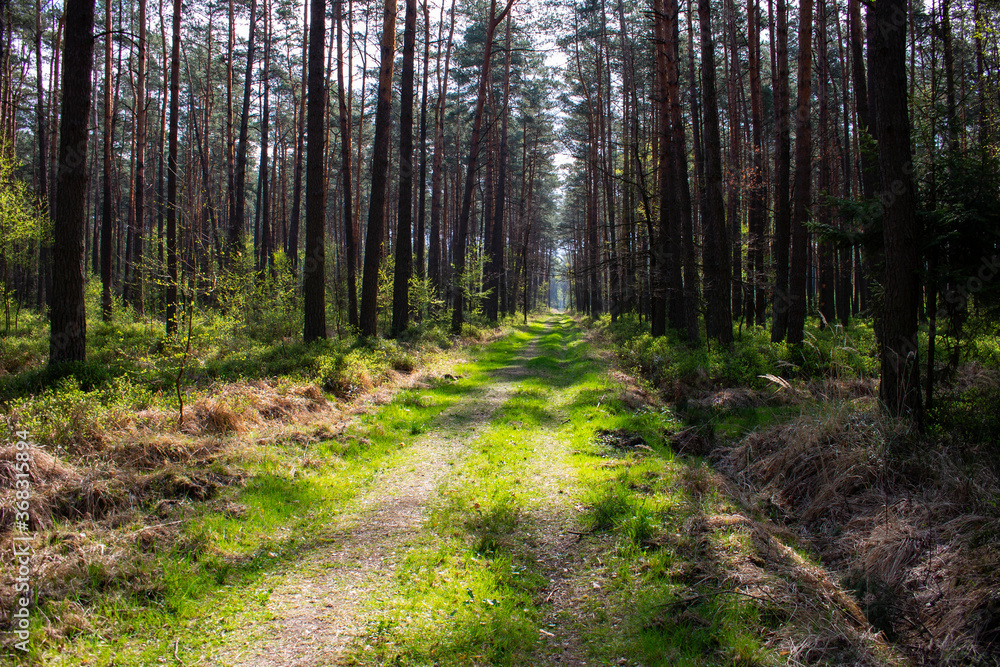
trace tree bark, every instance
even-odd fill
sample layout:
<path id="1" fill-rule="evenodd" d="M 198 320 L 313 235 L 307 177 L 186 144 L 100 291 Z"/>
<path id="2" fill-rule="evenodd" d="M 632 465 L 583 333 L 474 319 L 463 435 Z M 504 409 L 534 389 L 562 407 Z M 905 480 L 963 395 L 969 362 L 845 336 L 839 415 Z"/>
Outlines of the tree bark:
<path id="1" fill-rule="evenodd" d="M 243 229 L 245 222 L 245 193 L 248 129 L 256 26 L 257 0 L 251 0 L 250 9 L 249 32 L 246 70 L 244 84 L 244 91 L 234 176 L 235 184 L 229 223 L 227 253 L 231 262 L 233 252 L 241 252 L 243 243 Z"/>
<path id="2" fill-rule="evenodd" d="M 880 398 L 886 410 L 894 416 L 911 418 L 918 424 L 922 422 L 917 334 L 917 316 L 919 305 L 919 227 L 916 214 L 916 199 L 913 183 L 905 67 L 906 7 L 903 0 L 879 0 L 869 11 L 875 27 L 870 37 L 869 74 L 875 100 L 880 180 L 884 195 L 882 216 L 885 259 L 884 293 L 878 328 L 881 368 Z"/>
<path id="3" fill-rule="evenodd" d="M 501 110 L 502 118 L 500 132 L 499 169 L 491 229 L 488 241 L 488 255 L 485 268 L 486 276 L 486 288 L 488 292 L 485 303 L 485 315 L 490 322 L 497 322 L 499 314 L 501 285 L 504 263 L 504 216 L 506 200 L 507 163 L 508 155 L 508 121 L 510 113 L 509 94 L 510 86 L 511 38 L 511 20 L 508 14 L 506 26 L 503 95 L 504 102 Z"/>
<path id="4" fill-rule="evenodd" d="M 255 236 L 258 273 L 262 274 L 272 265 L 272 242 L 270 188 L 270 71 L 271 45 L 271 27 L 270 4 L 265 0 L 263 34 L 264 48 L 263 86 L 260 137 L 261 152 L 258 184 L 258 203 L 255 215 L 255 228 L 257 227 L 256 220 L 260 219 L 259 234 Z"/>
<path id="5" fill-rule="evenodd" d="M 127 287 L 127 300 L 137 312 L 142 313 L 144 308 L 143 260 L 143 236 L 145 229 L 145 159 L 146 135 L 146 0 L 139 0 L 139 23 L 135 112 L 135 167 L 133 191 L 134 201 L 132 251 L 132 267 L 130 283 Z"/>
<path id="6" fill-rule="evenodd" d="M 105 52 L 103 136 L 102 215 L 100 242 L 100 255 L 102 290 L 102 320 L 108 323 L 112 317 L 112 251 L 114 222 L 113 217 L 112 192 L 112 144 L 113 136 L 112 69 L 113 65 L 112 54 L 112 25 L 111 2 L 106 1 L 105 12 Z"/>
<path id="7" fill-rule="evenodd" d="M 94 36 L 93 38 L 95 0 L 65 0 L 66 19 L 60 130 L 53 237 L 53 275 L 50 317 L 50 367 L 63 362 L 84 361 L 86 357 L 86 316 L 84 294 L 84 263 L 85 205 L 88 176 L 86 166 L 88 135 L 88 119 L 91 103 Z"/>
<path id="8" fill-rule="evenodd" d="M 827 36 L 827 19 L 826 0 L 818 0 L 816 21 L 817 59 L 817 93 L 819 110 L 818 133 L 820 163 L 818 189 L 820 197 L 831 196 L 832 176 L 835 171 L 831 163 L 833 158 L 830 151 L 831 131 L 829 116 L 828 85 L 829 74 Z M 834 265 L 836 250 L 831 240 L 820 238 L 818 243 L 820 288 L 819 293 L 819 311 L 821 316 L 820 327 L 834 323 L 836 317 L 835 302 L 835 270 Z M 829 207 L 821 201 L 817 206 L 816 220 L 826 225 L 830 224 Z"/>
<path id="9" fill-rule="evenodd" d="M 813 10 L 812 0 L 800 0 L 798 78 L 796 129 L 794 198 L 791 223 L 792 245 L 789 276 L 789 303 L 787 341 L 791 346 L 803 343 L 806 312 L 806 286 L 808 270 L 809 239 L 805 224 L 808 217 L 811 192 L 812 153 L 810 114 Z"/>
<path id="10" fill-rule="evenodd" d="M 787 8 L 785 0 L 776 0 L 776 39 L 775 58 L 777 67 L 773 83 L 775 94 L 775 128 L 776 132 L 774 190 L 774 240 L 773 249 L 775 272 L 775 284 L 772 305 L 772 321 L 771 342 L 780 342 L 785 339 L 788 327 L 789 293 L 789 259 L 791 238 L 790 233 L 791 221 L 789 191 L 790 175 L 790 141 L 788 43 Z"/>
<path id="11" fill-rule="evenodd" d="M 399 184 L 393 294 L 393 304 L 391 329 L 394 336 L 401 334 L 409 326 L 409 283 L 412 272 L 412 240 L 413 132 L 414 64 L 416 18 L 416 0 L 405 0 L 404 36 L 401 86 Z"/>
<path id="12" fill-rule="evenodd" d="M 308 69 L 309 31 L 309 3 L 305 3 L 303 23 L 303 67 L 298 113 L 296 153 L 293 175 L 293 185 L 292 206 L 288 234 L 288 242 L 286 250 L 292 269 L 293 277 L 297 277 L 298 266 L 303 165 L 303 158 L 305 150 L 305 127 Z M 349 143 L 349 138 L 348 134 L 342 134 L 342 140 Z"/>
<path id="13" fill-rule="evenodd" d="M 418 279 L 424 279 L 426 275 L 425 259 L 426 183 L 427 161 L 427 109 L 429 78 L 430 18 L 428 2 L 423 3 L 424 31 L 423 72 L 420 119 L 420 136 L 419 141 L 420 159 L 418 183 L 417 227 L 415 238 L 416 242 L 415 253 L 416 271 Z"/>
<path id="14" fill-rule="evenodd" d="M 360 331 L 363 336 L 375 336 L 377 332 L 378 283 L 383 254 L 385 231 L 385 207 L 389 161 L 389 149 L 391 125 L 391 94 L 395 41 L 396 0 L 386 0 L 384 7 L 380 66 L 371 175 L 371 189 L 362 286 L 362 297 L 359 316 Z"/>
<path id="15" fill-rule="evenodd" d="M 179 94 L 180 46 L 180 33 L 182 0 L 174 0 L 172 27 L 172 47 L 170 69 L 170 114 L 168 144 L 166 245 L 168 280 L 166 290 L 166 333 L 172 335 L 177 331 L 178 286 L 177 217 L 179 212 L 177 194 L 178 164 Z"/>
<path id="16" fill-rule="evenodd" d="M 728 345 L 733 341 L 730 284 L 731 280 L 730 249 L 725 222 L 725 209 L 722 185 L 721 144 L 718 109 L 714 49 L 710 15 L 710 0 L 699 0 L 698 9 L 701 32 L 702 76 L 704 108 L 705 162 L 706 179 L 703 217 L 705 284 L 704 288 L 707 305 L 706 323 L 709 336 L 714 337 L 723 345 Z"/>
<path id="17" fill-rule="evenodd" d="M 302 270 L 303 281 L 304 339 L 306 343 L 326 338 L 325 285 L 325 215 L 326 193 L 325 154 L 326 141 L 325 116 L 327 101 L 324 77 L 325 18 L 326 0 L 311 0 L 311 19 L 309 29 L 307 124 L 306 207 L 305 252 Z"/>
<path id="18" fill-rule="evenodd" d="M 747 278 L 750 282 L 747 292 L 747 319 L 758 326 L 765 326 L 766 300 L 764 262 L 764 250 L 766 223 L 766 194 L 763 136 L 763 113 L 760 56 L 760 15 L 759 0 L 747 0 L 750 90 L 753 155 L 753 173 L 748 202 L 748 228 L 749 234 L 747 254 L 748 260 Z"/>
<path id="19" fill-rule="evenodd" d="M 428 254 L 428 274 L 438 296 L 442 295 L 444 290 L 442 255 L 443 234 L 441 228 L 441 222 L 444 206 L 442 189 L 444 185 L 443 161 L 445 149 L 444 134 L 444 109 L 448 85 L 451 54 L 455 23 L 455 11 L 456 1 L 452 0 L 450 15 L 450 25 L 447 43 L 443 76 L 441 75 L 440 60 L 440 50 L 438 57 L 438 88 L 439 92 L 435 112 L 435 127 L 434 150 L 432 161 L 431 206 L 430 236 Z"/>
<path id="20" fill-rule="evenodd" d="M 455 272 L 454 276 L 455 300 L 451 328 L 453 333 L 460 334 L 464 320 L 464 305 L 463 284 L 465 269 L 465 258 L 474 184 L 474 179 L 481 137 L 482 119 L 489 73 L 493 36 L 496 28 L 510 10 L 516 0 L 509 0 L 505 8 L 498 16 L 494 17 L 496 0 L 491 0 L 490 17 L 487 24 L 486 36 L 477 96 L 477 102 L 473 118 L 473 124 L 468 157 L 462 203 L 458 221 L 454 260 Z"/>

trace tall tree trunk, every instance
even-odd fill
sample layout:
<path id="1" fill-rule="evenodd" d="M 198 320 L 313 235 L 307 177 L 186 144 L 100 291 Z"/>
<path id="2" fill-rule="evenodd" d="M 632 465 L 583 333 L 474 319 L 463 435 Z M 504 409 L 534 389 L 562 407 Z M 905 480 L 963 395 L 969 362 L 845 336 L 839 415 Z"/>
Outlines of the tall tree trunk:
<path id="1" fill-rule="evenodd" d="M 389 161 L 389 149 L 391 125 L 391 95 L 395 40 L 396 0 L 386 0 L 384 7 L 380 66 L 371 175 L 371 195 L 369 201 L 369 212 L 362 284 L 362 297 L 359 316 L 360 331 L 363 336 L 375 336 L 377 332 L 378 283 L 383 254 L 385 234 L 385 207 Z"/>
<path id="2" fill-rule="evenodd" d="M 774 240 L 773 249 L 775 272 L 775 284 L 772 305 L 772 323 L 771 342 L 780 342 L 785 339 L 788 327 L 789 295 L 789 261 L 791 217 L 789 193 L 790 173 L 790 139 L 787 5 L 785 0 L 776 0 L 776 37 L 775 58 L 777 67 L 773 83 L 775 94 L 775 130 L 776 134 L 774 188 Z"/>
<path id="3" fill-rule="evenodd" d="M 787 340 L 790 345 L 800 345 L 804 338 L 804 325 L 806 314 L 806 284 L 808 276 L 808 250 L 809 240 L 806 225 L 811 194 L 812 150 L 810 112 L 811 84 L 813 9 L 812 0 L 800 0 L 798 77 L 797 84 L 797 95 L 794 198 L 791 223 L 792 243 L 789 277 L 789 303 Z"/>
<path id="4" fill-rule="evenodd" d="M 486 288 L 488 292 L 485 304 L 485 313 L 488 320 L 495 323 L 498 319 L 500 303 L 500 294 L 504 262 L 504 215 L 506 199 L 508 136 L 508 121 L 510 113 L 509 92 L 510 88 L 511 36 L 511 19 L 508 14 L 506 26 L 503 95 L 504 102 L 501 110 L 502 118 L 500 131 L 499 170 L 497 181 L 496 197 L 490 234 L 488 241 L 488 254 L 485 268 L 486 274 Z"/>
<path id="5" fill-rule="evenodd" d="M 671 240 L 674 265 L 683 263 L 683 284 L 680 266 L 675 270 L 673 302 L 683 301 L 683 307 L 671 308 L 675 328 L 685 327 L 688 344 L 697 344 L 699 337 L 697 291 L 698 279 L 693 234 L 692 202 L 688 177 L 688 164 L 685 132 L 680 99 L 679 40 L 679 3 L 675 0 L 667 0 L 668 14 L 667 92 L 673 159 L 672 171 L 677 209 L 673 214 Z M 676 291 L 682 289 L 683 293 Z"/>
<path id="6" fill-rule="evenodd" d="M 742 90 L 739 56 L 736 33 L 736 15 L 735 0 L 726 0 L 725 5 L 726 22 L 729 46 L 729 74 L 727 78 L 727 108 L 729 125 L 728 190 L 726 200 L 726 215 L 730 236 L 733 279 L 731 285 L 731 297 L 733 317 L 741 321 L 743 317 L 744 280 L 742 274 L 742 238 L 741 203 L 741 184 L 743 171 L 742 160 L 741 111 L 739 101 Z"/>
<path id="7" fill-rule="evenodd" d="M 337 67 L 338 87 L 338 113 L 341 138 L 341 174 L 343 186 L 343 211 L 345 235 L 347 275 L 348 279 L 348 322 L 353 327 L 358 327 L 358 311 L 356 275 L 357 271 L 359 234 L 353 209 L 352 169 L 351 164 L 352 142 L 349 112 L 345 97 L 343 67 Z M 343 0 L 334 0 L 334 21 L 336 25 L 336 43 L 338 63 L 343 61 Z"/>
<path id="8" fill-rule="evenodd" d="M 325 287 L 325 211 L 326 199 L 325 148 L 326 143 L 325 114 L 327 103 L 324 75 L 325 19 L 326 7 L 325 0 L 311 0 L 311 19 L 309 29 L 307 122 L 306 211 L 305 252 L 302 270 L 303 282 L 304 342 L 326 338 Z"/>
<path id="9" fill-rule="evenodd" d="M 489 79 L 493 37 L 496 28 L 513 6 L 515 0 L 509 0 L 503 11 L 495 17 L 496 0 L 491 0 L 490 13 L 485 37 L 484 52 L 481 68 L 468 157 L 461 209 L 458 221 L 454 260 L 455 272 L 454 276 L 455 300 L 451 328 L 453 333 L 460 334 L 464 320 L 464 300 L 463 287 L 468 231 L 474 187 L 474 180 L 481 138 L 483 110 L 486 97 L 486 88 Z"/>
<path id="10" fill-rule="evenodd" d="M 753 177 L 750 188 L 748 206 L 748 228 L 749 234 L 747 254 L 748 260 L 747 278 L 750 282 L 747 292 L 747 319 L 758 326 L 765 326 L 766 299 L 764 263 L 764 250 L 766 219 L 766 193 L 763 136 L 763 112 L 760 55 L 760 15 L 759 0 L 747 0 L 750 92 L 751 100 L 751 117 L 753 152 Z"/>
<path id="11" fill-rule="evenodd" d="M 869 77 L 875 99 L 879 165 L 882 192 L 894 194 L 892 204 L 883 207 L 882 219 L 885 260 L 884 294 L 878 329 L 881 365 L 880 397 L 885 408 L 894 416 L 908 416 L 920 424 L 922 416 L 921 409 L 917 336 L 917 313 L 919 305 L 919 232 L 916 211 L 916 199 L 913 184 L 905 66 L 906 10 L 903 0 L 879 0 L 869 11 L 876 27 L 870 36 Z"/>
<path id="12" fill-rule="evenodd" d="M 232 249 L 235 243 L 231 243 L 233 228 L 233 216 L 235 212 L 235 167 L 234 107 L 233 102 L 233 79 L 234 75 L 233 56 L 235 49 L 235 0 L 229 0 L 228 7 L 228 53 L 232 55 L 226 59 L 226 163 L 227 173 L 226 216 L 227 223 L 226 230 L 227 236 L 225 249 L 227 263 L 231 262 Z"/>
<path id="13" fill-rule="evenodd" d="M 42 50 L 43 32 L 41 23 L 42 13 L 42 0 L 36 0 L 35 42 L 36 62 L 36 89 L 37 93 L 36 114 L 36 139 L 38 147 L 37 186 L 37 204 L 39 211 L 50 211 L 51 207 L 47 207 L 49 159 L 48 152 L 48 122 L 45 104 L 45 96 L 42 73 Z M 41 263 L 39 263 L 37 281 L 36 302 L 39 306 L 43 302 L 44 286 L 44 275 Z M 38 241 L 39 258 L 41 257 L 45 242 L 40 234 Z"/>
<path id="14" fill-rule="evenodd" d="M 102 290 L 102 319 L 106 322 L 110 321 L 112 316 L 112 250 L 114 221 L 113 217 L 111 173 L 112 167 L 113 116 L 112 87 L 112 24 L 111 1 L 105 0 L 105 36 L 104 111 L 102 196 L 102 213 L 100 255 Z"/>
<path id="15" fill-rule="evenodd" d="M 394 283 L 393 287 L 392 332 L 396 337 L 407 328 L 409 323 L 409 283 L 412 272 L 412 234 L 413 138 L 414 69 L 416 18 L 416 0 L 405 0 L 404 34 L 400 110 L 400 134 L 399 183 Z"/>
<path id="16" fill-rule="evenodd" d="M 430 243 L 428 253 L 428 274 L 437 294 L 442 295 L 444 291 L 442 252 L 443 235 L 441 228 L 441 220 L 444 209 L 442 190 L 444 183 L 444 170 L 443 161 L 445 149 L 444 134 L 444 110 L 448 85 L 451 54 L 455 24 L 455 0 L 452 0 L 450 14 L 450 25 L 447 43 L 443 76 L 440 67 L 440 50 L 438 57 L 438 97 L 435 112 L 435 127 L 434 150 L 432 162 Z M 444 10 L 442 4 L 442 16 Z"/>
<path id="17" fill-rule="evenodd" d="M 177 149 L 179 122 L 180 33 L 182 0 L 174 0 L 172 31 L 172 48 L 170 70 L 170 119 L 168 143 L 166 244 L 168 279 L 166 290 L 166 333 L 172 335 L 177 331 L 178 285 L 177 221 L 178 211 L 177 187 L 178 169 Z"/>
<path id="18" fill-rule="evenodd" d="M 305 148 L 305 127 L 308 68 L 309 30 L 309 4 L 307 1 L 304 5 L 303 32 L 303 68 L 299 100 L 296 150 L 293 177 L 293 190 L 291 216 L 288 232 L 288 241 L 286 250 L 292 269 L 293 277 L 297 276 L 299 253 L 299 242 L 303 163 Z M 349 143 L 349 137 L 346 133 L 342 133 L 342 141 Z"/>
<path id="19" fill-rule="evenodd" d="M 860 13 L 860 0 L 848 0 L 848 7 L 850 22 L 850 38 L 853 86 L 855 94 L 855 105 L 861 137 L 861 146 L 860 155 L 862 196 L 867 199 L 874 197 L 877 186 L 878 172 L 877 158 L 874 147 L 870 141 L 874 136 L 874 127 L 869 105 L 870 97 L 866 79 Z"/>
<path id="20" fill-rule="evenodd" d="M 86 315 L 84 295 L 84 236 L 86 228 L 86 214 L 88 119 L 91 103 L 91 81 L 94 40 L 93 33 L 95 0 L 65 0 L 66 26 L 59 147 L 53 239 L 53 277 L 50 316 L 50 365 L 71 361 L 84 361 L 86 357 Z"/>
<path id="21" fill-rule="evenodd" d="M 270 143 L 270 69 L 271 47 L 271 28 L 270 3 L 265 0 L 263 33 L 264 44 L 263 93 L 260 135 L 261 153 L 258 183 L 258 203 L 255 219 L 259 218 L 260 222 L 259 235 L 254 239 L 257 243 L 257 268 L 262 275 L 272 263 L 272 242 L 270 188 Z"/>
<path id="22" fill-rule="evenodd" d="M 128 287 L 128 302 L 141 314 L 144 308 L 143 260 L 143 236 L 145 229 L 145 159 L 146 135 L 146 0 L 139 0 L 139 22 L 135 111 L 135 169 L 133 190 L 134 198 L 132 260 L 131 283 Z"/>
<path id="23" fill-rule="evenodd" d="M 820 163 L 818 189 L 820 197 L 831 196 L 832 175 L 835 171 L 831 164 L 830 139 L 831 130 L 829 116 L 828 89 L 829 67 L 828 68 L 827 19 L 826 0 L 818 0 L 816 36 L 817 44 L 817 93 L 819 108 L 819 123 L 818 134 Z M 834 322 L 836 317 L 835 302 L 835 274 L 834 263 L 836 250 L 831 240 L 821 238 L 818 243 L 820 288 L 819 293 L 819 309 L 821 316 L 820 328 Z M 821 202 L 817 206 L 816 219 L 823 224 L 830 225 L 829 207 Z"/>
<path id="24" fill-rule="evenodd" d="M 271 153 L 273 149 L 270 141 L 271 125 L 270 95 L 271 59 L 273 35 L 273 23 L 270 0 L 265 0 L 263 92 L 263 106 L 261 124 L 262 166 L 260 192 L 262 205 L 260 250 L 259 257 L 260 269 L 262 273 L 270 268 L 273 275 L 274 231 L 274 208 L 271 199 L 273 184 Z M 277 118 L 275 135 L 280 136 L 280 118 Z"/>
<path id="25" fill-rule="evenodd" d="M 674 154 L 674 166 L 679 222 L 678 238 L 683 235 L 680 248 L 675 250 L 676 261 L 683 261 L 683 324 L 689 344 L 696 345 L 700 338 L 698 315 L 698 280 L 694 238 L 694 226 L 691 194 L 688 173 L 688 157 L 680 97 L 679 49 L 679 3 L 675 0 L 668 0 L 668 4 L 672 5 L 672 18 L 669 35 L 672 54 L 668 61 L 667 89 Z"/>
<path id="26" fill-rule="evenodd" d="M 257 11 L 257 0 L 251 0 L 250 9 L 248 48 L 241 116 L 234 177 L 234 192 L 230 214 L 227 248 L 227 254 L 232 260 L 232 253 L 242 251 L 245 210 L 245 198 L 248 127 L 250 108 Z"/>
<path id="27" fill-rule="evenodd" d="M 721 145 L 716 83 L 714 48 L 710 16 L 710 0 L 699 0 L 698 7 L 701 32 L 702 76 L 704 107 L 705 160 L 706 179 L 703 217 L 705 284 L 704 288 L 707 305 L 706 323 L 709 336 L 717 338 L 722 345 L 729 345 L 733 340 L 730 286 L 731 279 L 730 250 L 725 222 L 725 209 L 722 184 Z"/>
<path id="28" fill-rule="evenodd" d="M 424 29 L 423 86 L 421 99 L 419 148 L 420 156 L 418 187 L 417 222 L 415 255 L 417 278 L 422 279 L 426 276 L 425 260 L 426 180 L 427 164 L 427 110 L 429 75 L 430 20 L 429 5 L 425 0 L 423 4 Z"/>

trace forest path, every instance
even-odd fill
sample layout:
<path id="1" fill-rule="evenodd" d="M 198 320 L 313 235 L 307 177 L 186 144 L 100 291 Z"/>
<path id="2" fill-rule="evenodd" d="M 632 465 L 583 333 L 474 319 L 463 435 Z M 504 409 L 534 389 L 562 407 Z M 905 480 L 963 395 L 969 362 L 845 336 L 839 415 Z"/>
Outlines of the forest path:
<path id="1" fill-rule="evenodd" d="M 857 607 L 823 570 L 786 544 L 793 538 L 744 510 L 737 491 L 700 460 L 673 454 L 665 439 L 680 428 L 674 411 L 658 405 L 627 376 L 613 369 L 608 352 L 576 320 L 551 314 L 476 350 L 439 382 L 372 413 L 369 429 L 393 421 L 392 405 L 429 405 L 448 397 L 447 407 L 426 424 L 426 430 L 381 463 L 379 472 L 321 530 L 321 539 L 282 570 L 269 573 L 260 587 L 271 621 L 248 623 L 227 637 L 203 663 L 247 666 L 392 665 L 475 667 L 534 666 L 797 664 L 808 663 L 894 665 L 902 662 L 868 626 Z"/>
<path id="2" fill-rule="evenodd" d="M 428 433 L 408 447 L 408 454 L 398 465 L 381 470 L 367 492 L 354 499 L 326 534 L 327 547 L 313 550 L 295 564 L 294 574 L 278 575 L 267 605 L 275 620 L 272 626 L 239 649 L 217 656 L 217 660 L 240 666 L 353 664 L 359 660 L 350 653 L 371 651 L 366 642 L 374 616 L 387 614 L 398 566 L 421 537 L 421 532 L 436 499 L 454 489 L 470 449 L 494 423 L 497 414 L 522 387 L 524 379 L 552 374 L 532 367 L 539 354 L 539 345 L 557 322 L 570 327 L 571 319 L 551 319 L 523 328 L 524 335 L 495 359 L 487 360 L 487 382 L 474 382 L 460 402 L 440 414 Z M 526 551 L 542 569 L 549 584 L 545 636 L 559 639 L 550 643 L 558 649 L 551 656 L 553 664 L 580 664 L 580 641 L 564 623 L 570 599 L 567 558 L 572 558 L 578 538 L 567 531 L 578 528 L 574 507 L 565 489 L 574 488 L 575 478 L 565 459 L 569 452 L 563 447 L 543 451 L 524 463 L 529 487 L 540 491 L 527 516 L 536 529 L 527 533 L 532 545 Z M 478 486 L 482 481 L 473 476 L 458 484 Z M 559 345 L 548 341 L 546 352 L 557 354 Z"/>

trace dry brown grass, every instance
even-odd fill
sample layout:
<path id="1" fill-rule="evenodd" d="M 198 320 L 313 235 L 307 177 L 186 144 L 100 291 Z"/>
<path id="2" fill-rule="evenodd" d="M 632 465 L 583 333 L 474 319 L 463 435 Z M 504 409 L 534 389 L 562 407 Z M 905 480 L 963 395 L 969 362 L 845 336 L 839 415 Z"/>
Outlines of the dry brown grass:
<path id="1" fill-rule="evenodd" d="M 31 576 L 40 600 L 58 600 L 99 590 L 116 581 L 135 591 L 147 586 L 157 548 L 176 545 L 187 501 L 212 500 L 221 488 L 242 482 L 241 467 L 259 431 L 278 441 L 282 433 L 311 428 L 317 437 L 333 432 L 307 424 L 342 416 L 313 385 L 285 385 L 264 381 L 223 386 L 196 401 L 185 413 L 184 424 L 178 427 L 176 413 L 157 409 L 133 413 L 99 408 L 87 400 L 63 414 L 50 415 L 68 437 L 56 446 L 48 442 L 32 447 L 27 473 L 31 484 L 28 521 L 32 534 Z M 16 448 L 0 446 L 0 625 L 13 607 L 12 531 L 15 517 Z M 49 623 L 48 634 L 58 638 L 87 628 L 85 608 L 67 608 Z M 17 413 L 3 416 L 9 431 L 17 424 Z M 220 511 L 238 513 L 240 508 L 220 507 Z"/>
<path id="2" fill-rule="evenodd" d="M 217 495 L 222 488 L 243 482 L 245 467 L 276 456 L 276 448 L 313 443 L 342 434 L 348 420 L 374 403 L 386 403 L 398 388 L 420 384 L 425 376 L 391 371 L 344 404 L 331 403 L 317 385 L 280 383 L 269 380 L 218 385 L 185 409 L 184 423 L 178 425 L 176 412 L 156 408 L 136 412 L 102 407 L 89 398 L 63 413 L 49 415 L 62 439 L 33 448 L 29 473 L 32 493 L 29 510 L 33 552 L 30 565 L 39 600 L 55 601 L 89 596 L 112 585 L 120 585 L 137 594 L 155 596 L 156 551 L 163 548 L 198 549 L 198 543 L 185 544 L 181 528 L 193 501 L 216 503 L 218 512 L 240 517 L 248 509 Z M 16 472 L 14 447 L 0 448 L 0 626 L 8 622 L 13 599 L 12 548 Z M 47 621 L 46 632 L 55 640 L 87 629 L 89 622 L 85 598 L 82 605 L 66 602 L 57 615 Z M 318 465 L 307 447 L 299 447 L 297 466 L 308 467 Z M 19 414 L 0 415 L 0 422 L 10 433 L 17 429 Z"/>
<path id="3" fill-rule="evenodd" d="M 801 530 L 829 568 L 858 591 L 859 602 L 873 622 L 897 640 L 919 664 L 994 664 L 1000 661 L 1000 551 L 1000 515 L 988 502 L 1000 498 L 1000 481 L 987 467 L 962 465 L 964 452 L 918 439 L 902 425 L 882 417 L 870 400 L 861 399 L 834 405 L 818 416 L 804 415 L 788 423 L 747 436 L 734 446 L 715 451 L 718 468 L 737 484 L 759 509 Z"/>
<path id="4" fill-rule="evenodd" d="M 233 433 L 242 435 L 271 421 L 288 422 L 301 415 L 317 412 L 327 407 L 328 403 L 321 391 L 313 385 L 293 386 L 282 389 L 266 381 L 258 381 L 251 383 L 242 382 L 224 386 L 216 393 L 199 399 L 187 410 L 181 430 L 190 435 L 221 435 Z"/>

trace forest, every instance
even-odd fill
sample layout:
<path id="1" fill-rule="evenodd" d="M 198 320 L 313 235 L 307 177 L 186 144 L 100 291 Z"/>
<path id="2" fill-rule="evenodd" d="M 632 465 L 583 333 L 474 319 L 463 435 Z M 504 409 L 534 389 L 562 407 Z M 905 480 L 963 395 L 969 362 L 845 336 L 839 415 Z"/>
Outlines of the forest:
<path id="1" fill-rule="evenodd" d="M 996 664 L 1000 657 L 1000 5 L 994 0 L 482 0 L 249 0 L 0 0 L 0 546 L 0 627 L 9 664 L 562 664 Z M 191 623 L 219 622 L 200 639 Z M 387 497 L 409 498 L 410 513 Z"/>

